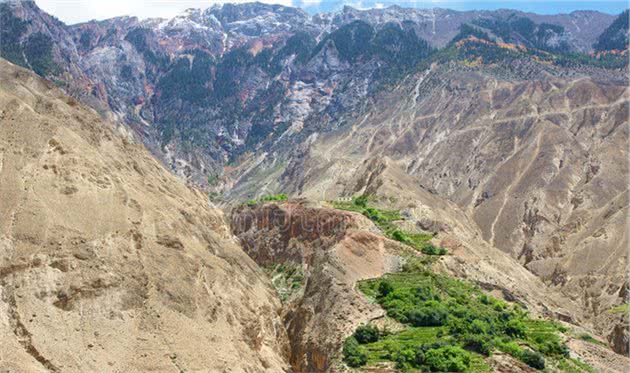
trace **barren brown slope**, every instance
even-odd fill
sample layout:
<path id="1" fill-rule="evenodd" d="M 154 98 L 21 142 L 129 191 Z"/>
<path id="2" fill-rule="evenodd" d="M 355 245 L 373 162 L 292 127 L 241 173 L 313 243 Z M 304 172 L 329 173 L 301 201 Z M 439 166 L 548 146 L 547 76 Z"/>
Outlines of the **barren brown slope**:
<path id="1" fill-rule="evenodd" d="M 14 372 L 142 372 L 220 371 L 284 372 L 287 341 L 278 313 L 280 304 L 269 283 L 254 263 L 231 238 L 220 212 L 209 205 L 204 195 L 185 186 L 156 162 L 142 146 L 129 144 L 94 112 L 81 107 L 32 73 L 0 59 L 0 370 Z"/>

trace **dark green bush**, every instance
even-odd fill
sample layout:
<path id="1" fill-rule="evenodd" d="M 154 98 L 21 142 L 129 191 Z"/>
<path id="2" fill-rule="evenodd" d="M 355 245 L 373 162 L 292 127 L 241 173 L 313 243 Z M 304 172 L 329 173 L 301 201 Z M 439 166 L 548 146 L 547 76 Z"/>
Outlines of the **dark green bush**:
<path id="1" fill-rule="evenodd" d="M 428 350 L 424 355 L 424 364 L 429 372 L 465 372 L 469 369 L 471 360 L 470 353 L 459 347 L 455 346 L 449 346 L 436 349 Z"/>
<path id="2" fill-rule="evenodd" d="M 354 337 L 350 337 L 345 340 L 342 353 L 343 353 L 343 359 L 346 364 L 351 367 L 359 367 L 367 363 L 367 356 L 365 352 L 360 348 L 358 341 Z"/>
<path id="3" fill-rule="evenodd" d="M 448 311 L 445 305 L 436 301 L 428 301 L 423 306 L 410 310 L 407 314 L 407 318 L 408 322 L 417 327 L 422 326 L 440 326 L 445 324 L 448 316 Z"/>
<path id="4" fill-rule="evenodd" d="M 407 348 L 396 352 L 394 358 L 396 362 L 396 368 L 404 370 L 410 366 L 413 366 L 416 357 L 416 353 L 413 349 Z"/>
<path id="5" fill-rule="evenodd" d="M 542 336 L 538 336 L 534 339 L 537 344 L 538 351 L 545 355 L 557 355 L 567 357 L 569 356 L 569 350 L 567 346 L 559 340 L 555 339 L 547 339 Z"/>
<path id="6" fill-rule="evenodd" d="M 379 332 L 378 328 L 372 325 L 361 325 L 356 329 L 354 333 L 354 337 L 358 343 L 363 344 L 375 342 L 379 339 Z"/>
<path id="7" fill-rule="evenodd" d="M 380 297 L 385 297 L 391 293 L 394 289 L 392 285 L 387 281 L 381 281 L 378 288 L 378 293 Z"/>
<path id="8" fill-rule="evenodd" d="M 434 246 L 429 244 L 423 247 L 422 246 L 421 252 L 426 255 L 445 255 L 447 254 L 447 250 L 445 248 L 437 247 Z"/>
<path id="9" fill-rule="evenodd" d="M 476 352 L 483 355 L 488 356 L 492 353 L 493 346 L 488 335 L 482 334 L 466 334 L 461 337 L 462 344 L 465 349 Z"/>
<path id="10" fill-rule="evenodd" d="M 363 207 L 363 208 L 367 207 L 368 199 L 369 198 L 365 195 L 363 195 L 353 199 L 353 204 L 359 207 Z"/>
<path id="11" fill-rule="evenodd" d="M 539 353 L 527 349 L 522 351 L 521 356 L 521 360 L 528 365 L 533 368 L 538 369 L 545 369 L 545 361 L 543 356 Z"/>
<path id="12" fill-rule="evenodd" d="M 505 328 L 505 333 L 511 337 L 516 338 L 525 336 L 525 327 L 524 323 L 520 320 L 516 319 L 512 319 L 507 322 Z"/>

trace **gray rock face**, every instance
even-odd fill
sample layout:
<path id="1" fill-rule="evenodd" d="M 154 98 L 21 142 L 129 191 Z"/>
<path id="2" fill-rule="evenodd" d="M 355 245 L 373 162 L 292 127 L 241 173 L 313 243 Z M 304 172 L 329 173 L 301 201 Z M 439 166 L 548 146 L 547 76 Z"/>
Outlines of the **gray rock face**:
<path id="1" fill-rule="evenodd" d="M 518 12 L 458 12 L 444 9 L 422 10 L 393 7 L 385 9 L 362 11 L 347 7 L 337 13 L 310 16 L 300 9 L 259 3 L 217 5 L 204 10 L 190 9 L 171 19 L 149 19 L 141 21 L 134 17 L 122 17 L 67 26 L 38 9 L 33 1 L 3 3 L 1 10 L 5 17 L 28 23 L 25 31 L 7 30 L 25 45 L 32 35 L 40 33 L 49 39 L 55 68 L 40 70 L 63 86 L 67 91 L 111 119 L 127 124 L 146 145 L 178 174 L 204 186 L 207 176 L 221 174 L 223 166 L 249 151 L 267 151 L 276 140 L 299 136 L 306 123 L 316 126 L 322 116 L 337 117 L 338 113 L 356 109 L 369 94 L 378 89 L 383 73 L 392 62 L 374 56 L 350 63 L 343 57 L 347 47 L 326 41 L 326 35 L 361 19 L 378 31 L 393 24 L 416 35 L 436 47 L 443 47 L 455 36 L 463 23 L 527 16 L 538 23 L 544 22 L 565 27 L 565 31 L 548 39 L 548 45 L 567 42 L 575 51 L 589 51 L 594 40 L 613 20 L 612 16 L 594 12 L 575 12 L 568 15 L 543 16 Z M 289 39 L 296 33 L 307 34 L 309 38 Z M 14 23 L 5 21 L 2 27 L 9 28 Z M 410 57 L 401 56 L 394 58 L 401 61 Z M 23 61 L 24 65 L 34 68 L 29 61 Z M 314 50 L 318 42 L 326 43 Z"/>

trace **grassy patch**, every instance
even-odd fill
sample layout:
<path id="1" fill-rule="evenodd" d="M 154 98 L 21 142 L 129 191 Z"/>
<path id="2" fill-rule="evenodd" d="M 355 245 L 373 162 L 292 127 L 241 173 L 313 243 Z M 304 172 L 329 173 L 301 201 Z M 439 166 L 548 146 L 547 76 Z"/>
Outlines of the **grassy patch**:
<path id="1" fill-rule="evenodd" d="M 285 194 L 278 194 L 274 195 L 267 195 L 260 198 L 260 200 L 264 202 L 273 201 L 283 201 L 288 200 L 288 196 Z"/>
<path id="2" fill-rule="evenodd" d="M 558 361 L 556 365 L 557 369 L 563 372 L 572 373 L 598 373 L 595 369 L 589 365 L 577 359 L 572 358 L 563 359 Z"/>
<path id="3" fill-rule="evenodd" d="M 268 275 L 282 302 L 286 301 L 301 290 L 304 284 L 304 276 L 301 265 L 295 264 L 276 264 L 265 268 L 265 271 Z"/>
<path id="4" fill-rule="evenodd" d="M 601 345 L 606 346 L 606 344 L 598 340 L 589 334 L 587 333 L 582 333 L 578 335 L 578 338 L 587 342 Z"/>
<path id="5" fill-rule="evenodd" d="M 265 203 L 263 202 L 280 201 L 284 201 L 288 200 L 288 196 L 285 194 L 277 194 L 275 195 L 266 195 L 261 197 L 257 199 L 252 199 L 247 201 L 246 204 L 248 206 L 255 206 L 260 202 Z"/>
<path id="6" fill-rule="evenodd" d="M 626 303 L 623 303 L 623 304 L 616 306 L 608 310 L 607 312 L 613 314 L 619 314 L 628 313 L 630 310 L 630 304 Z"/>
<path id="7" fill-rule="evenodd" d="M 369 197 L 365 196 L 361 196 L 352 199 L 352 201 L 332 202 L 334 208 L 361 213 L 375 223 L 383 233 L 387 237 L 405 244 L 427 255 L 444 255 L 448 252 L 446 249 L 433 246 L 430 241 L 434 234 L 407 232 L 397 227 L 394 222 L 402 219 L 399 211 L 393 210 L 379 209 L 369 205 Z"/>
<path id="8" fill-rule="evenodd" d="M 444 329 L 440 327 L 428 327 L 416 328 L 412 327 L 395 334 L 387 335 L 375 342 L 364 345 L 370 363 L 389 361 L 393 360 L 396 354 L 403 350 L 413 349 L 420 344 L 431 344 L 437 342 L 439 333 Z"/>

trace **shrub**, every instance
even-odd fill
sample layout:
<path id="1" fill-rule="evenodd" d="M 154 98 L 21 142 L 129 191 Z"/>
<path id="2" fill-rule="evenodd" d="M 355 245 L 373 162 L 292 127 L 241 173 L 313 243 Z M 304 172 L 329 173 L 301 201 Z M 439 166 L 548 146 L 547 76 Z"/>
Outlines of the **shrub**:
<path id="1" fill-rule="evenodd" d="M 511 337 L 516 338 L 520 337 L 524 337 L 525 333 L 525 327 L 524 323 L 520 320 L 516 319 L 513 319 L 508 321 L 505 327 L 505 333 Z"/>
<path id="2" fill-rule="evenodd" d="M 404 349 L 397 352 L 395 358 L 396 363 L 396 367 L 400 369 L 404 369 L 409 366 L 414 364 L 415 360 L 416 354 L 412 349 Z"/>
<path id="3" fill-rule="evenodd" d="M 367 206 L 368 201 L 368 197 L 366 195 L 362 195 L 353 199 L 353 204 L 356 206 L 366 208 Z"/>
<path id="4" fill-rule="evenodd" d="M 422 247 L 421 252 L 426 255 L 445 255 L 447 254 L 447 250 L 445 248 L 437 247 L 434 246 L 429 244 Z"/>
<path id="5" fill-rule="evenodd" d="M 578 338 L 585 341 L 593 343 L 600 343 L 599 341 L 589 334 L 587 333 L 583 333 L 579 335 Z"/>
<path id="6" fill-rule="evenodd" d="M 489 356 L 492 351 L 493 347 L 488 336 L 480 334 L 465 334 L 461 339 L 463 345 L 465 349 L 473 351 L 481 354 L 487 356 Z"/>
<path id="7" fill-rule="evenodd" d="M 497 343 L 496 345 L 497 349 L 506 353 L 509 354 L 515 358 L 522 360 L 522 356 L 523 350 L 516 342 L 512 341 L 508 342 L 502 343 Z"/>
<path id="8" fill-rule="evenodd" d="M 381 212 L 377 209 L 369 207 L 368 207 L 364 209 L 363 214 L 371 220 L 378 223 L 380 222 L 384 222 L 385 220 Z"/>
<path id="9" fill-rule="evenodd" d="M 379 332 L 376 326 L 370 325 L 360 325 L 354 333 L 354 337 L 358 343 L 363 344 L 370 343 L 378 341 L 379 337 Z"/>
<path id="10" fill-rule="evenodd" d="M 348 337 L 344 343 L 343 350 L 344 361 L 348 366 L 353 367 L 359 367 L 367 363 L 367 356 L 365 352 L 361 348 L 357 340 L 353 337 Z"/>
<path id="11" fill-rule="evenodd" d="M 380 297 L 385 297 L 389 294 L 394 290 L 393 285 L 392 285 L 387 281 L 381 281 L 378 288 L 378 293 Z"/>
<path id="12" fill-rule="evenodd" d="M 528 365 L 533 368 L 538 369 L 545 369 L 545 361 L 542 355 L 539 353 L 527 349 L 522 351 L 521 356 L 521 360 Z"/>
<path id="13" fill-rule="evenodd" d="M 539 344 L 538 349 L 542 354 L 547 355 L 558 355 L 566 357 L 570 356 L 569 355 L 569 350 L 567 346 L 563 343 L 556 339 L 550 339 L 541 341 L 541 338 L 536 338 L 536 340 Z"/>
<path id="14" fill-rule="evenodd" d="M 489 333 L 490 329 L 490 325 L 485 321 L 477 319 L 476 319 L 471 322 L 469 330 L 473 333 L 476 334 L 485 334 Z"/>
<path id="15" fill-rule="evenodd" d="M 406 234 L 400 230 L 396 229 L 391 234 L 391 238 L 397 241 L 404 243 L 409 243 L 410 241 Z"/>
<path id="16" fill-rule="evenodd" d="M 410 310 L 407 314 L 407 318 L 408 322 L 417 327 L 422 326 L 440 326 L 445 324 L 448 314 L 447 308 L 441 303 L 434 301 L 428 301 L 423 306 Z"/>
<path id="17" fill-rule="evenodd" d="M 436 372 L 464 372 L 469 369 L 471 360 L 470 353 L 459 347 L 453 346 L 452 346 L 428 350 L 424 355 L 424 364 L 428 369 L 429 371 Z"/>
<path id="18" fill-rule="evenodd" d="M 423 301 L 427 301 L 434 300 L 439 301 L 440 299 L 439 295 L 435 292 L 435 287 L 428 283 L 423 283 L 422 285 L 415 288 L 414 294 L 417 299 Z"/>
<path id="19" fill-rule="evenodd" d="M 261 198 L 261 201 L 265 202 L 268 201 L 284 201 L 288 199 L 288 196 L 285 194 L 279 194 L 275 195 L 268 195 Z"/>

